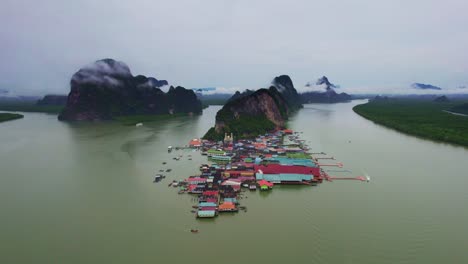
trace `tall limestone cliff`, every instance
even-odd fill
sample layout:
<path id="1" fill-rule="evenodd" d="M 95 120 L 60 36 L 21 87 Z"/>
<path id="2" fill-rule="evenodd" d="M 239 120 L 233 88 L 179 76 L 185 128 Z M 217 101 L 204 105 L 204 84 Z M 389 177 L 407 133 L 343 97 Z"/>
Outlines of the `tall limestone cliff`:
<path id="1" fill-rule="evenodd" d="M 84 67 L 74 74 L 70 83 L 71 89 L 67 99 L 66 106 L 59 116 L 59 120 L 75 121 L 84 120 L 109 120 L 119 116 L 136 115 L 147 115 L 181 113 L 202 113 L 202 105 L 192 90 L 188 90 L 182 87 L 171 88 L 168 93 L 163 92 L 159 87 L 169 84 L 164 80 L 158 80 L 154 78 L 141 75 L 133 76 L 129 68 L 125 63 L 109 59 L 103 59 Z"/>
<path id="2" fill-rule="evenodd" d="M 274 78 L 272 82 L 272 86 L 276 88 L 279 91 L 286 101 L 290 109 L 293 111 L 297 110 L 303 107 L 302 102 L 300 96 L 295 88 L 291 79 L 288 75 L 282 75 Z"/>
<path id="3" fill-rule="evenodd" d="M 273 79 L 272 86 L 268 89 L 260 89 L 256 91 L 247 90 L 246 92 L 242 93 L 237 92 L 224 106 L 216 115 L 216 119 L 215 126 L 210 129 L 203 138 L 207 139 L 216 140 L 221 140 L 225 133 L 233 133 L 236 138 L 247 138 L 252 137 L 277 129 L 281 129 L 285 127 L 285 122 L 290 114 L 302 107 L 299 96 L 288 75 L 283 75 Z"/>

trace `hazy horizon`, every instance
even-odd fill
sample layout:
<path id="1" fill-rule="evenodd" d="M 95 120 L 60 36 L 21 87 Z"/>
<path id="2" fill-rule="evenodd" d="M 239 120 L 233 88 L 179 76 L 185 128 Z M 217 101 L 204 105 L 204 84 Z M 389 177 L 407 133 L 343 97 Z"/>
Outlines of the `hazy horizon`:
<path id="1" fill-rule="evenodd" d="M 0 89 L 19 95 L 68 94 L 70 77 L 82 67 L 99 59 L 111 58 L 125 62 L 134 75 L 141 74 L 167 80 L 170 84 L 187 87 L 217 87 L 221 92 L 268 87 L 274 77 L 283 74 L 290 75 L 299 92 L 308 83 L 324 75 L 340 87 L 339 91 L 350 93 L 467 93 L 468 89 L 457 88 L 468 85 L 468 55 L 463 52 L 468 43 L 468 34 L 464 28 L 468 23 L 468 2 L 455 0 L 443 1 L 376 1 L 364 0 L 345 3 L 338 1 L 202 1 L 108 1 L 104 3 L 88 0 L 66 2 L 55 0 L 35 1 L 29 0 L 21 1 L 5 0 L 0 5 L 0 21 L 3 25 L 0 36 Z M 430 84 L 445 88 L 441 91 L 420 91 L 409 87 L 414 82 Z"/>

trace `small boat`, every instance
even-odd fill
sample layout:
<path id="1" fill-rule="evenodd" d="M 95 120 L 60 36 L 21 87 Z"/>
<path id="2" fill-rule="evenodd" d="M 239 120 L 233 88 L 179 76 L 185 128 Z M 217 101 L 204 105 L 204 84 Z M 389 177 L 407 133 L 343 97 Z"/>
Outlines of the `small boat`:
<path id="1" fill-rule="evenodd" d="M 173 170 L 171 169 L 166 169 L 166 172 L 171 172 Z"/>
<path id="2" fill-rule="evenodd" d="M 134 126 L 138 127 L 143 126 L 143 123 L 138 123 Z"/>
<path id="3" fill-rule="evenodd" d="M 243 184 L 242 186 L 246 188 L 249 188 L 249 184 Z"/>
<path id="4" fill-rule="evenodd" d="M 197 229 L 191 229 L 191 233 L 197 233 L 200 231 Z"/>
<path id="5" fill-rule="evenodd" d="M 170 187 L 173 183 L 172 182 L 168 184 L 168 187 Z"/>
<path id="6" fill-rule="evenodd" d="M 164 172 L 164 170 L 162 169 L 160 169 L 159 172 Z"/>
<path id="7" fill-rule="evenodd" d="M 162 180 L 162 176 L 160 175 L 156 175 L 153 182 L 160 182 Z"/>
<path id="8" fill-rule="evenodd" d="M 163 165 L 167 164 L 167 162 L 162 162 Z"/>

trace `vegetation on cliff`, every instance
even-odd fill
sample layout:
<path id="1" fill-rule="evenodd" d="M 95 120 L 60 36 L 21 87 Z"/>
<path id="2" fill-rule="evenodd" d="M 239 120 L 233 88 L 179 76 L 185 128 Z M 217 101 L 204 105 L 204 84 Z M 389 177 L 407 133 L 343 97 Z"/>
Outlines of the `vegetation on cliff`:
<path id="1" fill-rule="evenodd" d="M 218 141 L 224 139 L 224 133 L 232 133 L 240 138 L 253 138 L 266 132 L 271 131 L 275 129 L 275 124 L 269 120 L 264 116 L 258 116 L 240 115 L 239 118 L 229 121 L 225 127 L 219 132 L 216 131 L 215 127 L 210 128 L 203 138 Z"/>
<path id="2" fill-rule="evenodd" d="M 0 113 L 0 122 L 10 121 L 11 120 L 20 119 L 24 117 L 24 116 L 20 114 L 10 113 Z"/>
<path id="3" fill-rule="evenodd" d="M 458 103 L 451 102 L 445 103 L 438 103 L 430 101 L 395 99 L 385 101 L 374 101 L 364 104 L 355 106 L 353 110 L 361 116 L 374 122 L 402 132 L 428 139 L 456 144 L 466 146 L 468 146 L 468 117 L 459 116 L 445 112 L 446 110 L 453 109 Z"/>
<path id="4" fill-rule="evenodd" d="M 218 140 L 223 139 L 225 133 L 233 133 L 236 138 L 250 138 L 277 129 L 284 128 L 285 122 L 292 111 L 291 106 L 295 109 L 299 108 L 296 103 L 289 102 L 284 98 L 284 93 L 288 88 L 282 87 L 279 89 L 273 86 L 268 89 L 262 89 L 255 91 L 247 91 L 243 93 L 236 93 L 224 106 L 221 110 L 217 112 L 215 127 L 211 128 L 204 136 L 205 139 Z"/>

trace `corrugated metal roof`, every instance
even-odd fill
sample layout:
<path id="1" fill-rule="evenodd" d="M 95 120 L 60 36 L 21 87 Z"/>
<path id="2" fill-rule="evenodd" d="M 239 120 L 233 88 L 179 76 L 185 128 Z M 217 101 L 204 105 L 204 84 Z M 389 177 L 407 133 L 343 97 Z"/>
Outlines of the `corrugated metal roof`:
<path id="1" fill-rule="evenodd" d="M 276 162 L 282 165 L 296 165 L 313 167 L 317 167 L 317 165 L 310 159 L 296 159 L 281 157 L 274 157 L 276 158 L 265 159 L 266 161 L 275 162 Z"/>
<path id="2" fill-rule="evenodd" d="M 257 180 L 261 180 L 263 179 L 269 181 L 273 183 L 277 183 L 285 181 L 297 181 L 299 182 L 304 181 L 308 181 L 312 180 L 313 175 L 301 174 L 263 174 L 257 173 Z"/>
<path id="3" fill-rule="evenodd" d="M 198 211 L 197 215 L 200 217 L 214 217 L 216 214 L 217 213 L 213 210 L 209 210 L 211 211 Z"/>
<path id="4" fill-rule="evenodd" d="M 265 166 L 261 165 L 258 165 L 254 166 L 256 172 L 261 171 L 265 174 L 279 174 L 283 173 L 302 174 L 311 174 L 315 176 L 319 176 L 320 174 L 320 168 L 316 167 L 303 166 L 293 165 L 270 164 L 269 164 Z"/>
<path id="5" fill-rule="evenodd" d="M 216 203 L 208 202 L 202 202 L 197 206 L 202 207 L 216 207 L 217 205 Z"/>

